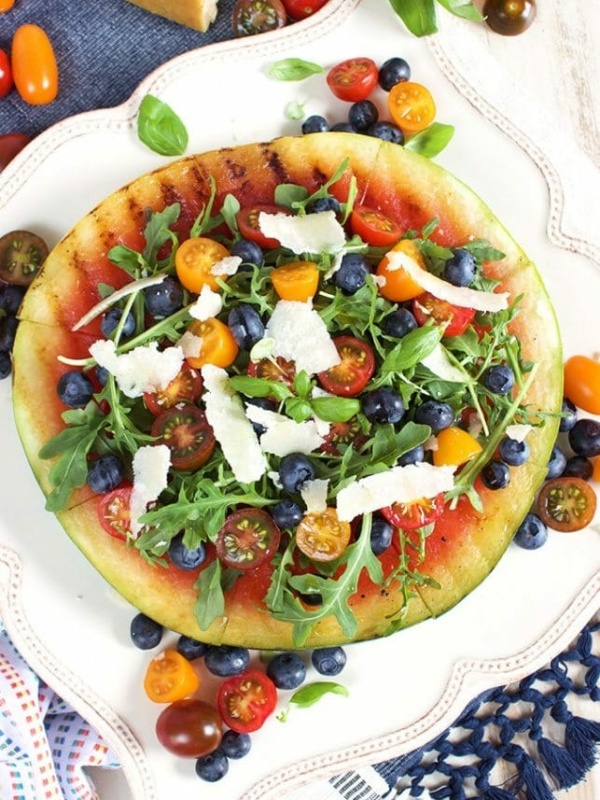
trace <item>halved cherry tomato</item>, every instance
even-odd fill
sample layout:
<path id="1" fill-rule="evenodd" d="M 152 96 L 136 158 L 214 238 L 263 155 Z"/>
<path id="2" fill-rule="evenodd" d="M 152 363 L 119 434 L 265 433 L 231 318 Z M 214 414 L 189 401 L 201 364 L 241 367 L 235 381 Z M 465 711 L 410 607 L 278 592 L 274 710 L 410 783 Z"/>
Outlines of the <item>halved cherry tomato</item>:
<path id="1" fill-rule="evenodd" d="M 401 267 L 397 269 L 391 269 L 389 257 L 385 256 L 378 264 L 376 271 L 377 276 L 385 278 L 385 283 L 378 286 L 379 293 L 387 299 L 393 302 L 404 302 L 414 298 L 423 292 L 422 287 Z M 402 239 L 392 247 L 392 252 L 400 252 L 407 256 L 426 272 L 427 268 L 420 250 L 414 241 L 409 239 Z"/>
<path id="2" fill-rule="evenodd" d="M 339 445 L 353 446 L 357 450 L 365 442 L 367 437 L 362 431 L 360 423 L 357 417 L 352 417 L 349 421 L 343 422 L 332 422 L 328 432 L 325 436 L 322 444 L 320 450 L 330 455 L 340 455 Z"/>
<path id="3" fill-rule="evenodd" d="M 579 408 L 592 414 L 600 414 L 600 362 L 583 355 L 576 355 L 569 358 L 564 364 L 564 394 Z"/>
<path id="4" fill-rule="evenodd" d="M 189 366 L 199 369 L 206 364 L 211 364 L 224 368 L 228 367 L 236 360 L 239 348 L 228 326 L 215 317 L 202 321 L 193 321 L 188 327 L 188 331 L 202 340 L 198 356 L 186 356 L 186 360 Z"/>
<path id="5" fill-rule="evenodd" d="M 268 676 L 259 670 L 252 669 L 224 681 L 219 688 L 217 696 L 217 707 L 225 724 L 231 729 L 239 733 L 250 733 L 260 729 L 267 718 L 275 709 L 277 701 L 277 691 L 275 685 Z"/>
<path id="6" fill-rule="evenodd" d="M 375 247 L 384 247 L 391 246 L 398 242 L 403 232 L 398 224 L 391 218 L 379 211 L 364 205 L 355 205 L 350 216 L 350 226 L 353 232 L 361 237 L 366 244 Z"/>
<path id="7" fill-rule="evenodd" d="M 388 107 L 393 120 L 404 133 L 416 133 L 428 127 L 434 120 L 436 113 L 436 107 L 431 93 L 422 85 L 414 82 L 404 81 L 393 86 L 388 95 Z"/>
<path id="8" fill-rule="evenodd" d="M 283 0 L 284 5 L 288 15 L 292 20 L 297 21 L 307 18 L 320 9 L 326 4 L 327 0 Z"/>
<path id="9" fill-rule="evenodd" d="M 13 77 L 10 59 L 8 55 L 4 50 L 0 49 L 0 97 L 4 97 L 10 92 L 13 87 Z"/>
<path id="10" fill-rule="evenodd" d="M 202 392 L 202 379 L 198 372 L 185 363 L 181 370 L 165 389 L 152 393 L 144 393 L 144 399 L 145 405 L 152 414 L 156 416 L 180 403 L 196 404 Z"/>
<path id="11" fill-rule="evenodd" d="M 267 358 L 260 359 L 259 361 L 249 363 L 248 368 L 248 374 L 252 377 L 256 377 L 271 381 L 281 381 L 292 389 L 296 375 L 295 364 L 280 357 L 276 357 L 274 360 Z"/>
<path id="12" fill-rule="evenodd" d="M 403 530 L 414 530 L 428 525 L 432 523 L 443 513 L 444 507 L 444 494 L 440 493 L 435 498 L 422 498 L 409 503 L 395 503 L 392 505 L 381 509 L 382 515 L 394 526 Z"/>
<path id="13" fill-rule="evenodd" d="M 373 375 L 375 368 L 375 359 L 373 351 L 367 343 L 351 336 L 340 336 L 333 340 L 342 362 L 325 371 L 318 373 L 317 377 L 322 387 L 327 391 L 338 396 L 353 397 L 359 394 L 365 387 Z"/>
<path id="14" fill-rule="evenodd" d="M 430 319 L 437 325 L 444 327 L 444 337 L 460 336 L 471 323 L 475 315 L 475 309 L 457 306 L 426 292 L 413 299 L 413 313 L 420 326 L 424 325 Z"/>
<path id="15" fill-rule="evenodd" d="M 147 668 L 144 680 L 144 690 L 151 701 L 158 703 L 170 703 L 188 697 L 196 692 L 200 683 L 198 676 L 190 662 L 176 650 L 166 650 L 151 660 Z"/>
<path id="16" fill-rule="evenodd" d="M 214 240 L 207 237 L 192 237 L 182 242 L 177 249 L 175 256 L 175 266 L 178 277 L 183 286 L 191 292 L 198 294 L 204 285 L 208 285 L 213 291 L 218 289 L 217 277 L 212 271 L 213 267 L 220 261 L 230 255 L 229 251 L 225 246 Z M 227 274 L 218 276 L 223 280 L 227 280 Z"/>
<path id="17" fill-rule="evenodd" d="M 596 511 L 597 499 L 594 490 L 583 479 L 575 477 L 560 477 L 547 481 L 542 487 L 537 498 L 537 508 L 539 516 L 548 527 L 561 532 L 571 532 L 580 530 L 587 526 L 592 520 Z"/>
<path id="18" fill-rule="evenodd" d="M 317 266 L 314 262 L 306 261 L 297 261 L 285 264 L 272 270 L 270 277 L 274 288 L 279 297 L 284 300 L 298 301 L 303 302 L 313 297 L 317 292 L 319 280 L 319 271 Z"/>
<path id="19" fill-rule="evenodd" d="M 280 246 L 280 242 L 276 239 L 265 236 L 260 229 L 259 224 L 259 216 L 261 212 L 272 214 L 282 214 L 291 215 L 289 208 L 272 204 L 257 204 L 252 206 L 242 207 L 237 215 L 237 221 L 240 234 L 245 238 L 255 242 L 264 249 L 272 249 Z"/>
<path id="20" fill-rule="evenodd" d="M 230 514 L 217 534 L 216 543 L 217 554 L 223 563 L 236 569 L 244 571 L 254 569 L 272 558 L 278 550 L 281 534 L 279 528 L 267 512 L 258 508 L 248 507 L 239 509 Z"/>
<path id="21" fill-rule="evenodd" d="M 58 69 L 53 47 L 45 31 L 39 26 L 32 24 L 23 24 L 15 32 L 12 42 L 11 54 L 13 77 L 16 89 L 23 100 L 27 103 L 33 105 L 42 105 L 50 103 L 56 98 L 58 91 Z"/>
<path id="22" fill-rule="evenodd" d="M 349 59 L 336 65 L 330 69 L 326 77 L 328 86 L 335 96 L 344 101 L 354 102 L 366 99 L 378 83 L 378 68 L 375 62 L 370 58 L 358 57 Z"/>
<path id="23" fill-rule="evenodd" d="M 223 724 L 221 716 L 215 707 L 204 701 L 194 698 L 184 698 L 168 705 L 160 714 L 156 723 L 156 731 L 157 739 L 163 747 L 175 755 L 186 758 L 198 758 L 216 750 L 222 740 Z"/>
<path id="24" fill-rule="evenodd" d="M 296 543 L 301 552 L 311 559 L 322 562 L 332 561 L 342 555 L 349 543 L 351 534 L 351 527 L 349 523 L 339 519 L 335 508 L 328 507 L 322 512 L 305 514 L 298 525 L 295 533 Z"/>
<path id="25" fill-rule="evenodd" d="M 0 136 L 0 171 L 4 169 L 21 150 L 31 141 L 30 137 L 25 134 L 17 133 L 5 134 Z"/>
<path id="26" fill-rule="evenodd" d="M 287 20 L 287 14 L 282 0 L 237 0 L 232 10 L 232 25 L 235 36 L 244 36 L 258 34 L 284 27 Z"/>
<path id="27" fill-rule="evenodd" d="M 7 233 L 0 238 L 0 279 L 10 283 L 25 286 L 29 285 L 42 266 L 49 253 L 49 249 L 45 241 L 39 235 L 27 230 L 15 230 Z"/>
<path id="28" fill-rule="evenodd" d="M 157 443 L 165 444 L 171 452 L 171 466 L 177 470 L 195 470 L 207 462 L 215 449 L 216 442 L 214 434 L 203 411 L 196 406 L 189 404 L 172 407 L 166 410 L 155 419 L 151 429 L 151 435 L 157 438 Z"/>
<path id="29" fill-rule="evenodd" d="M 433 462 L 435 466 L 458 466 L 467 462 L 483 449 L 481 444 L 469 433 L 461 428 L 455 426 L 451 426 L 442 430 L 437 434 L 436 439 L 437 447 L 433 451 Z"/>
<path id="30" fill-rule="evenodd" d="M 101 496 L 98 503 L 97 510 L 98 518 L 101 526 L 106 532 L 117 539 L 126 540 L 131 531 L 131 521 L 130 506 L 132 489 L 132 485 L 123 485 Z"/>

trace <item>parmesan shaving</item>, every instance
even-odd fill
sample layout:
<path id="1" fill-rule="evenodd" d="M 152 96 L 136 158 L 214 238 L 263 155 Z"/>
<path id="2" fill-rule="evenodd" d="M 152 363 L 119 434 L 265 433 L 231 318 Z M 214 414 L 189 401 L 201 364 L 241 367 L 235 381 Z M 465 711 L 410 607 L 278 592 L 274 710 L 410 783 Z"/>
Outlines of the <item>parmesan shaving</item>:
<path id="1" fill-rule="evenodd" d="M 344 229 L 338 221 L 333 211 L 325 211 L 316 213 L 299 216 L 293 216 L 282 213 L 272 214 L 264 212 L 259 213 L 258 220 L 259 228 L 264 235 L 275 240 L 296 254 L 311 253 L 322 253 L 337 254 L 344 247 L 346 240 Z"/>
<path id="2" fill-rule="evenodd" d="M 223 305 L 223 299 L 221 294 L 212 290 L 208 284 L 204 284 L 196 301 L 188 309 L 190 316 L 200 321 L 204 321 L 210 318 L 218 316 L 222 309 Z"/>
<path id="3" fill-rule="evenodd" d="M 140 447 L 133 457 L 133 470 L 134 478 L 130 501 L 130 530 L 133 538 L 137 538 L 142 526 L 138 519 L 146 512 L 148 504 L 158 499 L 162 491 L 166 488 L 169 468 L 171 463 L 170 450 L 166 445 L 150 445 Z"/>
<path id="4" fill-rule="evenodd" d="M 180 371 L 183 363 L 183 352 L 181 347 L 175 346 L 159 350 L 156 340 L 144 346 L 140 346 L 122 354 L 117 354 L 115 343 L 111 340 L 98 340 L 90 346 L 89 351 L 98 364 L 108 370 L 114 377 L 124 395 L 131 398 L 139 397 L 146 392 L 152 393 L 165 389 Z"/>

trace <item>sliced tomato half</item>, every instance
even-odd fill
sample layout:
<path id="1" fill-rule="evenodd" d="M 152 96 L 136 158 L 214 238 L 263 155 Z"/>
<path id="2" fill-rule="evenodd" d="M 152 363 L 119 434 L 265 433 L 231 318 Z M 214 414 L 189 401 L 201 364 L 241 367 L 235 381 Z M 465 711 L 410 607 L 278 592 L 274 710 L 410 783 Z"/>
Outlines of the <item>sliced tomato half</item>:
<path id="1" fill-rule="evenodd" d="M 328 507 L 322 512 L 306 513 L 296 528 L 296 543 L 300 551 L 309 558 L 321 562 L 332 561 L 341 556 L 348 546 L 352 531 L 349 523 L 339 519 L 335 508 Z"/>
<path id="2" fill-rule="evenodd" d="M 277 690 L 274 684 L 268 676 L 259 670 L 252 669 L 245 672 L 240 675 L 229 678 L 220 685 L 217 696 L 217 707 L 224 722 L 229 728 L 239 733 L 250 733 L 259 729 L 275 709 L 277 701 Z"/>
<path id="3" fill-rule="evenodd" d="M 240 234 L 245 238 L 255 242 L 264 249 L 272 249 L 280 246 L 280 242 L 276 239 L 265 236 L 260 229 L 259 222 L 259 216 L 261 212 L 272 214 L 283 214 L 290 215 L 291 211 L 286 207 L 273 204 L 257 204 L 252 206 L 242 207 L 237 215 L 237 221 Z"/>
<path id="4" fill-rule="evenodd" d="M 404 232 L 394 220 L 382 212 L 365 205 L 355 205 L 350 216 L 350 226 L 353 232 L 359 236 L 367 244 L 374 247 L 386 247 L 396 244 Z"/>
<path id="5" fill-rule="evenodd" d="M 444 494 L 440 493 L 435 498 L 424 498 L 408 503 L 396 503 L 392 505 L 381 509 L 382 515 L 395 527 L 405 530 L 414 530 L 418 528 L 426 526 L 434 522 L 443 513 L 444 507 Z"/>
<path id="6" fill-rule="evenodd" d="M 202 380 L 198 371 L 185 364 L 182 369 L 166 388 L 157 392 L 144 394 L 144 402 L 149 411 L 156 416 L 180 403 L 189 403 L 193 404 L 197 402 L 202 392 Z"/>
<path id="7" fill-rule="evenodd" d="M 444 327 L 444 337 L 460 336 L 472 322 L 475 316 L 475 309 L 456 306 L 427 292 L 417 296 L 413 301 L 413 313 L 419 325 L 424 325 L 428 320 L 432 320 L 436 325 Z"/>
<path id="8" fill-rule="evenodd" d="M 130 510 L 130 506 L 132 486 L 128 484 L 119 487 L 101 496 L 97 508 L 98 519 L 103 529 L 110 535 L 114 537 L 126 541 L 130 532 L 131 517 Z"/>
<path id="9" fill-rule="evenodd" d="M 378 83 L 378 67 L 372 59 L 364 57 L 355 57 L 342 62 L 331 68 L 326 77 L 327 84 L 335 96 L 344 101 L 355 102 L 366 99 Z"/>
<path id="10" fill-rule="evenodd" d="M 294 381 L 296 375 L 294 363 L 278 357 L 273 360 L 268 358 L 264 358 L 256 362 L 250 362 L 248 366 L 248 374 L 252 377 L 256 377 L 271 381 L 279 381 L 284 383 L 292 389 Z"/>
<path id="11" fill-rule="evenodd" d="M 357 417 L 353 417 L 349 420 L 344 422 L 335 422 L 331 423 L 329 431 L 324 438 L 323 444 L 321 445 L 320 450 L 330 455 L 340 455 L 339 445 L 352 446 L 358 449 L 365 442 L 367 437 L 362 431 L 360 423 Z"/>
<path id="12" fill-rule="evenodd" d="M 197 469 L 208 461 L 214 451 L 216 443 L 215 437 L 203 411 L 195 405 L 187 404 L 168 409 L 155 419 L 151 429 L 151 435 L 157 438 L 157 443 L 164 444 L 171 450 L 171 466 L 177 470 L 193 470 Z"/>
<path id="13" fill-rule="evenodd" d="M 560 477 L 547 481 L 542 487 L 537 498 L 537 507 L 538 513 L 544 523 L 552 529 L 563 532 L 573 532 L 585 528 L 592 520 L 596 510 L 597 500 L 595 492 L 585 480 L 575 477 Z"/>
<path id="14" fill-rule="evenodd" d="M 236 510 L 227 517 L 216 538 L 216 546 L 217 554 L 221 561 L 228 566 L 244 571 L 254 569 L 272 558 L 278 550 L 281 535 L 280 531 L 270 515 L 262 509 L 248 507 Z"/>
<path id="15" fill-rule="evenodd" d="M 352 397 L 358 395 L 365 387 L 373 375 L 375 368 L 375 357 L 372 349 L 367 343 L 355 337 L 349 336 L 340 336 L 333 340 L 341 359 L 340 363 L 317 375 L 320 384 L 327 391 L 337 396 Z"/>

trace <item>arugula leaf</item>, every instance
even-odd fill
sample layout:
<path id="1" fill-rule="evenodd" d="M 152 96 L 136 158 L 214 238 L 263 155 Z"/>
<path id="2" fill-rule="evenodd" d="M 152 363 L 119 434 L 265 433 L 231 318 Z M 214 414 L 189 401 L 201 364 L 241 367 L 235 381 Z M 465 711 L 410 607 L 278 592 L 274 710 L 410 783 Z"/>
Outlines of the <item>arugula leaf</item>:
<path id="1" fill-rule="evenodd" d="M 194 607 L 194 611 L 200 630 L 207 630 L 213 621 L 225 615 L 225 601 L 223 588 L 221 582 L 221 562 L 216 558 L 212 563 L 200 572 L 198 578 L 194 584 L 194 588 L 197 593 L 197 599 Z"/>
<path id="2" fill-rule="evenodd" d="M 144 248 L 142 254 L 147 263 L 152 265 L 156 264 L 158 252 L 163 245 L 169 242 L 176 248 L 178 241 L 177 235 L 171 229 L 172 225 L 176 222 L 180 215 L 181 207 L 180 203 L 173 203 L 160 212 L 156 212 L 152 214 L 144 231 L 144 236 L 146 243 Z"/>
<path id="3" fill-rule="evenodd" d="M 186 150 L 188 143 L 188 135 L 185 125 L 171 107 L 153 95 L 148 94 L 142 99 L 139 110 L 137 124 L 137 131 L 139 139 L 153 151 L 162 155 L 169 156 L 182 155 Z"/>
<path id="4" fill-rule="evenodd" d="M 306 708 L 310 707 L 316 703 L 327 694 L 337 694 L 346 697 L 349 695 L 349 691 L 346 687 L 339 683 L 331 681 L 318 681 L 303 686 L 295 691 L 289 699 L 287 706 L 283 711 L 278 714 L 276 718 L 281 722 L 285 722 L 290 712 L 292 706 L 299 708 Z"/>
<path id="5" fill-rule="evenodd" d="M 455 130 L 454 126 L 434 122 L 423 130 L 407 139 L 404 145 L 405 149 L 410 150 L 428 158 L 432 158 L 439 154 L 448 144 L 451 140 L 454 134 Z"/>
<path id="6" fill-rule="evenodd" d="M 325 68 L 315 63 L 299 58 L 290 57 L 274 62 L 268 70 L 267 74 L 274 79 L 282 81 L 301 81 L 312 75 L 326 72 Z"/>

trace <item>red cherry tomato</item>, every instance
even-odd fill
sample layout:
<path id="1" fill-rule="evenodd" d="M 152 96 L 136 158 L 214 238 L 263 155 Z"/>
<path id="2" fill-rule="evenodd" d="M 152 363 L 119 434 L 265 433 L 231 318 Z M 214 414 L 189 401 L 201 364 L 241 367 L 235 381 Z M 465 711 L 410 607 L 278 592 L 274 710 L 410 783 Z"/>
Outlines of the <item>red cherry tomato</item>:
<path id="1" fill-rule="evenodd" d="M 200 374 L 194 369 L 185 364 L 182 369 L 166 388 L 155 393 L 144 393 L 144 402 L 149 411 L 156 416 L 180 403 L 196 403 L 202 393 L 202 380 Z"/>
<path id="2" fill-rule="evenodd" d="M 327 391 L 338 396 L 353 397 L 359 394 L 365 387 L 371 378 L 375 369 L 375 358 L 371 346 L 357 338 L 350 336 L 341 336 L 334 339 L 334 343 L 341 359 L 340 363 L 318 374 L 319 383 Z"/>
<path id="3" fill-rule="evenodd" d="M 323 7 L 328 0 L 283 0 L 288 15 L 293 21 L 298 21 L 307 18 Z"/>
<path id="4" fill-rule="evenodd" d="M 257 204 L 257 205 L 241 208 L 237 216 L 237 221 L 240 233 L 245 238 L 255 242 L 265 249 L 272 249 L 280 246 L 279 241 L 273 238 L 266 237 L 261 231 L 259 225 L 259 214 L 262 212 L 273 214 L 281 213 L 290 215 L 291 211 L 285 207 L 272 204 Z"/>
<path id="5" fill-rule="evenodd" d="M 275 685 L 268 676 L 258 670 L 249 670 L 242 674 L 229 678 L 222 683 L 217 694 L 217 706 L 225 724 L 233 730 L 239 733 L 250 733 L 259 729 L 264 723 L 267 718 L 275 709 L 277 701 L 277 691 Z"/>
<path id="6" fill-rule="evenodd" d="M 430 524 L 436 520 L 443 512 L 444 508 L 444 495 L 441 493 L 433 498 L 424 498 L 408 503 L 396 503 L 391 506 L 382 508 L 381 512 L 392 525 L 403 530 L 413 530 Z"/>
<path id="7" fill-rule="evenodd" d="M 256 362 L 250 362 L 248 366 L 248 374 L 252 377 L 256 377 L 271 381 L 279 381 L 284 383 L 292 389 L 296 373 L 294 363 L 279 357 L 273 361 L 267 357 Z"/>
<path id="8" fill-rule="evenodd" d="M 361 237 L 366 244 L 375 247 L 385 247 L 395 245 L 401 237 L 403 232 L 399 225 L 391 218 L 379 211 L 364 205 L 354 205 L 350 219 L 350 226 L 353 232 Z"/>
<path id="9" fill-rule="evenodd" d="M 216 708 L 206 702 L 192 698 L 187 698 L 175 702 L 166 707 L 159 716 L 156 723 L 156 735 L 161 745 L 170 752 L 177 756 L 187 758 L 198 758 L 216 750 L 222 739 L 223 722 Z"/>
<path id="10" fill-rule="evenodd" d="M 268 513 L 258 508 L 249 507 L 240 509 L 230 514 L 217 534 L 216 543 L 217 554 L 223 563 L 238 570 L 249 570 L 254 569 L 272 558 L 278 550 L 281 535 L 278 527 Z"/>
<path id="11" fill-rule="evenodd" d="M 591 522 L 595 514 L 597 502 L 596 494 L 590 485 L 583 479 L 574 477 L 560 477 L 547 481 L 542 487 L 537 498 L 537 507 L 538 513 L 544 523 L 552 529 L 563 532 L 571 532 L 581 530 Z"/>
<path id="12" fill-rule="evenodd" d="M 155 419 L 151 429 L 151 435 L 157 438 L 158 443 L 164 444 L 171 450 L 171 466 L 177 470 L 195 470 L 207 462 L 215 449 L 216 442 L 214 434 L 203 411 L 195 405 L 185 404 L 168 409 Z"/>
<path id="13" fill-rule="evenodd" d="M 243 36 L 259 34 L 280 28 L 285 26 L 287 19 L 287 13 L 282 0 L 237 0 L 232 10 L 232 25 L 235 36 Z"/>
<path id="14" fill-rule="evenodd" d="M 329 70 L 326 79 L 329 87 L 335 96 L 344 101 L 355 102 L 366 99 L 378 83 L 378 68 L 375 62 L 369 58 L 359 57 L 349 59 L 338 64 Z"/>
<path id="15" fill-rule="evenodd" d="M 118 539 L 126 540 L 130 531 L 131 516 L 130 513 L 130 505 L 132 489 L 132 485 L 123 485 L 101 496 L 97 508 L 98 519 L 103 529 L 110 535 Z"/>
<path id="16" fill-rule="evenodd" d="M 4 169 L 12 160 L 30 141 L 30 137 L 24 134 L 16 133 L 0 135 L 0 171 Z"/>
<path id="17" fill-rule="evenodd" d="M 4 97 L 10 92 L 13 87 L 13 75 L 10 60 L 8 55 L 5 51 L 0 49 L 0 97 Z"/>
<path id="18" fill-rule="evenodd" d="M 424 325 L 428 320 L 432 320 L 435 324 L 444 327 L 444 337 L 460 336 L 471 323 L 475 315 L 475 309 L 456 306 L 446 301 L 437 298 L 430 293 L 426 292 L 413 299 L 413 313 L 420 326 Z"/>
<path id="19" fill-rule="evenodd" d="M 329 430 L 324 439 L 323 443 L 320 447 L 321 451 L 331 455 L 339 456 L 341 453 L 339 446 L 352 446 L 358 450 L 367 439 L 366 435 L 362 431 L 359 419 L 353 416 L 349 421 L 331 423 Z"/>
<path id="20" fill-rule="evenodd" d="M 20 95 L 25 102 L 32 105 L 42 105 L 50 103 L 56 98 L 58 91 L 58 69 L 53 47 L 46 33 L 41 27 L 31 24 L 24 24 L 17 29 L 13 37 L 11 54 L 14 83 Z"/>

